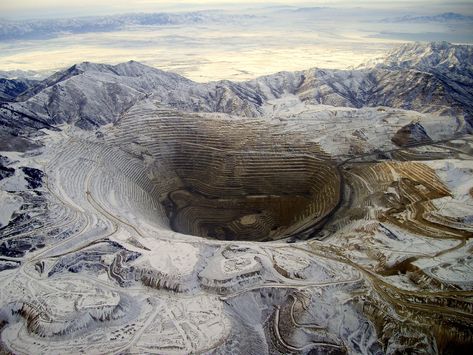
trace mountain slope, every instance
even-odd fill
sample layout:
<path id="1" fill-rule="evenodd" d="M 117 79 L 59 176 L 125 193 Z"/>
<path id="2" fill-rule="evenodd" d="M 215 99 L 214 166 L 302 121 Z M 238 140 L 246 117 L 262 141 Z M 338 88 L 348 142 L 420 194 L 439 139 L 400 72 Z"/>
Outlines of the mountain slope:
<path id="1" fill-rule="evenodd" d="M 446 115 L 463 115 L 471 122 L 473 115 L 473 84 L 472 47 L 451 45 L 447 43 L 420 44 L 405 45 L 387 54 L 382 62 L 354 70 L 333 70 L 313 69 L 297 72 L 283 72 L 240 83 L 228 81 L 222 81 L 203 84 L 194 82 L 176 74 L 149 67 L 133 61 L 116 65 L 97 64 L 86 62 L 74 66 L 51 76 L 17 98 L 20 102 L 3 104 L 0 108 L 0 124 L 7 129 L 24 130 L 53 126 L 67 122 L 85 129 L 91 129 L 119 120 L 122 114 L 136 103 L 145 98 L 150 98 L 157 104 L 194 112 L 222 112 L 242 116 L 259 116 L 263 114 L 268 101 L 291 95 L 303 103 L 330 105 L 340 107 L 368 107 L 385 106 Z"/>
<path id="2" fill-rule="evenodd" d="M 35 85 L 38 81 L 26 79 L 14 79 L 0 78 L 0 103 L 15 101 L 17 97 Z"/>
<path id="3" fill-rule="evenodd" d="M 377 68 L 402 69 L 414 69 L 431 72 L 441 70 L 449 70 L 454 69 L 463 71 L 464 70 L 471 72 L 473 65 L 473 46 L 469 45 L 457 45 L 446 42 L 438 42 L 422 43 L 417 42 L 404 44 L 390 51 L 383 57 L 379 59 L 379 63 L 373 63 Z"/>

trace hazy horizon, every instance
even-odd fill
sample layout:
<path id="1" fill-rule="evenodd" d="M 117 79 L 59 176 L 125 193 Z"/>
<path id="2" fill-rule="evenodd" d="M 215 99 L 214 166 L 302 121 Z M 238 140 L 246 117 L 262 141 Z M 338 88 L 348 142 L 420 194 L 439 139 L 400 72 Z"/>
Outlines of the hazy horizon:
<path id="1" fill-rule="evenodd" d="M 472 1 L 447 2 L 443 1 L 401 1 L 394 3 L 387 1 L 312 1 L 256 3 L 249 1 L 180 1 L 176 2 L 139 0 L 127 1 L 87 1 L 70 5 L 56 0 L 37 2 L 30 0 L 21 0 L 0 5 L 2 16 L 0 20 L 0 71 L 31 70 L 45 74 L 84 61 L 114 64 L 134 60 L 162 69 L 173 71 L 196 81 L 206 81 L 223 79 L 244 80 L 284 70 L 291 71 L 317 67 L 333 69 L 344 69 L 356 66 L 378 56 L 399 43 L 418 41 L 447 41 L 455 43 L 473 43 L 473 15 Z"/>
<path id="2" fill-rule="evenodd" d="M 203 1 L 185 0 L 170 1 L 166 0 L 86 0 L 76 3 L 65 3 L 59 0 L 44 0 L 40 2 L 33 0 L 18 0 L 14 2 L 1 3 L 0 8 L 2 14 L 0 18 L 13 20 L 22 19 L 49 18 L 87 16 L 113 15 L 126 13 L 147 12 L 166 12 L 197 11 L 213 9 L 234 9 L 241 10 L 243 6 L 248 9 L 266 8 L 275 6 L 292 7 L 308 7 L 319 6 L 341 8 L 351 8 L 386 9 L 406 12 L 413 11 L 432 12 L 460 12 L 464 14 L 473 14 L 473 0 L 459 1 L 429 0 L 399 0 L 395 2 L 387 0 L 368 1 L 326 0 L 306 1 L 302 0 L 296 1 L 274 0 L 268 1 L 234 0 L 207 0 Z"/>

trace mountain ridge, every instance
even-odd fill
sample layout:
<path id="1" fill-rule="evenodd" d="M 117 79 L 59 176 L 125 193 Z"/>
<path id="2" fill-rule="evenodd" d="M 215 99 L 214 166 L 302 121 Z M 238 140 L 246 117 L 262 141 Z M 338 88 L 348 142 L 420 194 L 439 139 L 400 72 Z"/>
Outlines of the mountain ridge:
<path id="1" fill-rule="evenodd" d="M 163 26 L 187 24 L 216 23 L 235 21 L 241 21 L 255 16 L 253 15 L 234 14 L 223 12 L 217 12 L 213 10 L 205 11 L 193 11 L 178 13 L 167 12 L 145 13 L 133 13 L 102 16 L 86 16 L 71 18 L 11 20 L 0 19 L 0 40 L 10 40 L 27 39 L 31 40 L 57 37 L 62 33 L 76 33 L 107 32 L 120 30 L 127 26 Z"/>
<path id="2" fill-rule="evenodd" d="M 22 114 L 26 120 L 25 128 L 39 129 L 42 122 L 52 126 L 67 122 L 85 129 L 97 128 L 104 124 L 116 122 L 125 111 L 141 100 L 148 98 L 162 105 L 192 112 L 221 112 L 241 116 L 254 117 L 264 115 L 268 101 L 294 94 L 302 103 L 331 105 L 338 107 L 370 107 L 383 106 L 435 113 L 441 115 L 464 115 L 470 123 L 473 116 L 473 94 L 469 90 L 473 82 L 473 46 L 457 45 L 442 42 L 424 44 L 416 43 L 404 45 L 389 52 L 382 62 L 368 64 L 364 67 L 350 70 L 334 70 L 316 68 L 293 72 L 281 72 L 242 82 L 234 82 L 227 80 L 204 83 L 198 83 L 177 74 L 168 72 L 133 61 L 113 65 L 83 62 L 56 73 L 14 98 L 17 102 L 4 103 L 0 108 L 0 124 L 7 128 L 11 126 L 21 130 Z"/>
<path id="3" fill-rule="evenodd" d="M 427 16 L 425 15 L 407 15 L 399 17 L 390 18 L 386 18 L 382 19 L 382 22 L 395 23 L 418 23 L 433 22 L 437 23 L 454 22 L 473 22 L 473 16 L 465 15 L 459 13 L 451 12 L 445 12 L 439 14 Z"/>

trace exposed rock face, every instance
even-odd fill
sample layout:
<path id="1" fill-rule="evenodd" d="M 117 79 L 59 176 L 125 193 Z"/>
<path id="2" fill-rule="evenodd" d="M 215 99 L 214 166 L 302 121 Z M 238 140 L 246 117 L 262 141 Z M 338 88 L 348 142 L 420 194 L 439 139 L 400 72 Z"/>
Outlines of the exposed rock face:
<path id="1" fill-rule="evenodd" d="M 422 125 L 417 122 L 415 123 L 411 123 L 403 127 L 393 136 L 392 141 L 397 145 L 401 147 L 406 147 L 418 145 L 431 143 L 432 139 L 428 135 Z"/>
<path id="2" fill-rule="evenodd" d="M 395 65 L 350 71 L 309 70 L 297 73 L 280 73 L 243 83 L 224 82 L 201 84 L 133 62 L 113 66 L 83 63 L 55 75 L 1 107 L 0 200 L 0 326 L 2 351 L 14 353 L 104 353 L 145 353 L 330 353 L 373 354 L 410 352 L 429 353 L 467 353 L 473 341 L 472 278 L 473 196 L 473 141 L 468 121 L 472 106 L 462 78 L 454 84 L 444 62 L 461 52 L 442 44 L 431 53 L 449 51 L 440 58 L 409 62 L 410 53 L 421 53 L 417 46 L 402 49 L 402 68 Z M 461 67 L 452 59 L 452 74 Z M 468 68 L 460 68 L 461 76 L 468 77 Z"/>
<path id="3" fill-rule="evenodd" d="M 174 111 L 159 109 L 150 103 L 134 106 L 119 124 L 120 130 L 112 144 L 121 145 L 125 151 L 134 151 L 126 142 L 138 144 L 149 154 L 148 160 L 159 162 L 159 175 L 154 178 L 159 196 L 159 201 L 164 207 L 172 229 L 181 233 L 225 240 L 271 240 L 295 236 L 308 236 L 321 225 L 338 205 L 341 192 L 341 179 L 334 162 L 317 144 L 309 142 L 305 135 L 286 133 L 280 128 L 257 121 L 204 120 L 181 114 L 177 117 Z M 149 127 L 148 120 L 142 121 L 142 117 L 153 118 L 153 125 Z"/>

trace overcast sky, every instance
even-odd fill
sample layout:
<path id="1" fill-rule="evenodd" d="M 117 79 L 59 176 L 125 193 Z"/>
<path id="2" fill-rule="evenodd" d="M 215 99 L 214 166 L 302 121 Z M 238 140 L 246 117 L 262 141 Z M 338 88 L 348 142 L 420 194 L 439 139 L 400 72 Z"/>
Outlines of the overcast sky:
<path id="1" fill-rule="evenodd" d="M 331 6 L 354 7 L 410 9 L 414 11 L 427 8 L 432 12 L 449 11 L 467 13 L 473 13 L 473 0 L 456 1 L 434 0 L 379 0 L 373 1 L 321 0 L 311 1 L 303 0 L 295 1 L 273 0 L 269 1 L 247 0 L 176 0 L 172 1 L 166 0 L 82 0 L 73 2 L 61 0 L 0 0 L 0 17 L 11 19 L 20 19 L 40 17 L 53 17 L 99 15 L 133 12 L 185 11 L 213 8 L 227 8 L 258 7 L 276 5 L 299 6 Z"/>

